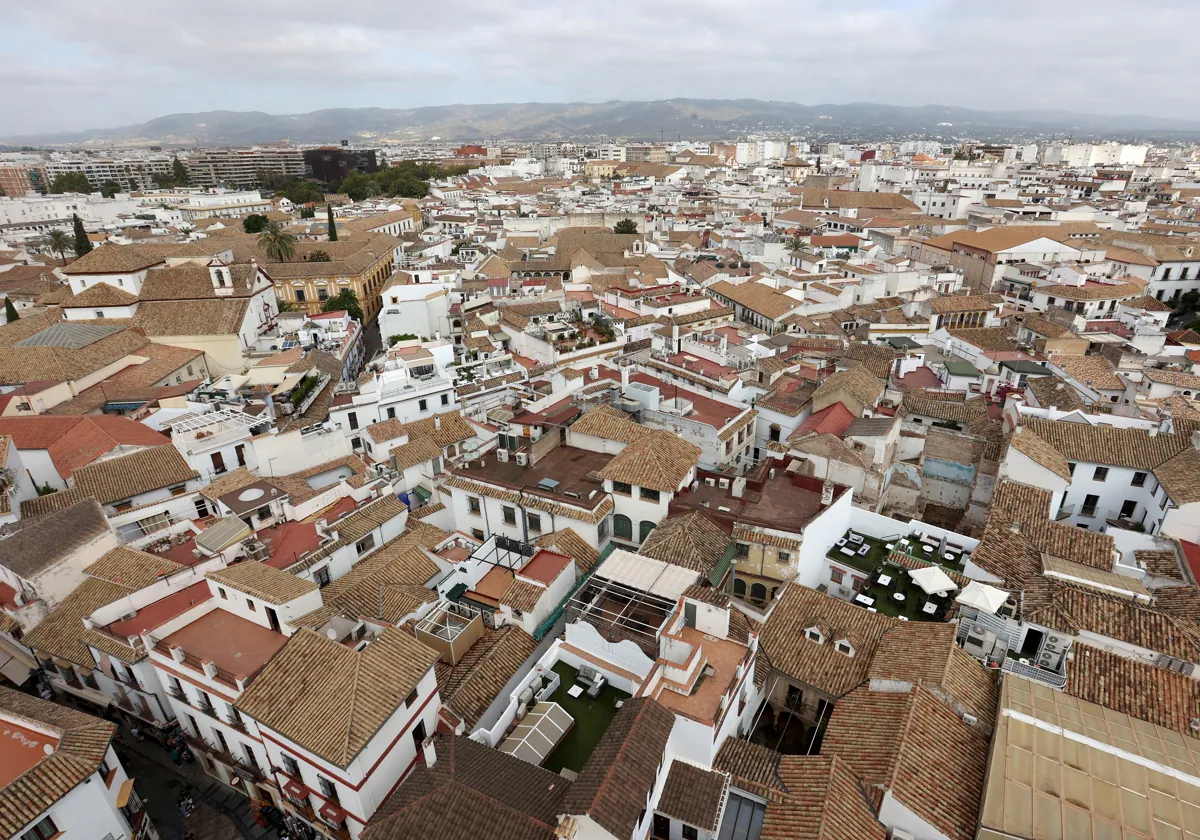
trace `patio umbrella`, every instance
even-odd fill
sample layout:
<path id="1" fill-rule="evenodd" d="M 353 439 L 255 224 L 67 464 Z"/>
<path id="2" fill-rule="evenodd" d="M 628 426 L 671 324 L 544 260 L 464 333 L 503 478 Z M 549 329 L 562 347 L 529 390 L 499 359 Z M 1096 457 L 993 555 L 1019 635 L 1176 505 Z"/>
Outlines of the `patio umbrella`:
<path id="1" fill-rule="evenodd" d="M 957 603 L 973 607 L 989 614 L 995 614 L 1008 598 L 1008 593 L 997 588 L 972 580 L 955 599 Z"/>
<path id="2" fill-rule="evenodd" d="M 953 590 L 957 588 L 954 582 L 946 573 L 936 566 L 929 566 L 909 571 L 909 576 L 928 594 L 942 594 Z"/>

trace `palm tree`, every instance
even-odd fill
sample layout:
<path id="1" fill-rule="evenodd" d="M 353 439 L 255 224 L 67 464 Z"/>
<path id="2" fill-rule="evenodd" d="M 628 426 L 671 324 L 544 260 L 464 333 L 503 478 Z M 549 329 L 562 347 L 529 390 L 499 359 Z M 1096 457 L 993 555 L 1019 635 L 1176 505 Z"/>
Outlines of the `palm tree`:
<path id="1" fill-rule="evenodd" d="M 793 236 L 786 242 L 787 246 L 790 251 L 803 250 L 806 246 L 804 240 L 798 236 Z"/>
<path id="2" fill-rule="evenodd" d="M 295 235 L 283 229 L 279 221 L 270 221 L 263 229 L 258 239 L 258 245 L 273 262 L 288 262 L 295 252 L 296 239 Z"/>
<path id="3" fill-rule="evenodd" d="M 60 229 L 52 229 L 47 234 L 44 242 L 45 246 L 52 252 L 58 254 L 61 265 L 65 265 L 64 253 L 72 246 L 72 239 L 67 233 Z"/>

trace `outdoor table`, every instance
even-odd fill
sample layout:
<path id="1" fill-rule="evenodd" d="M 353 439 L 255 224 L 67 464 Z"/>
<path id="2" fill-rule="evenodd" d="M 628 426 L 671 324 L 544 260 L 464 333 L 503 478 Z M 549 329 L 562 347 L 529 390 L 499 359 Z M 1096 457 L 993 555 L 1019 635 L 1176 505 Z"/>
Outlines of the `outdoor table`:
<path id="1" fill-rule="evenodd" d="M 855 601 L 862 604 L 866 606 L 872 606 L 875 600 L 863 594 L 856 595 Z"/>
<path id="2" fill-rule="evenodd" d="M 881 574 L 878 579 L 879 584 L 886 587 L 886 586 L 890 585 L 892 579 L 890 575 L 885 575 Z"/>
<path id="3" fill-rule="evenodd" d="M 929 545 L 924 545 L 923 543 L 922 547 L 925 552 L 931 552 L 933 549 L 933 547 Z"/>
<path id="4" fill-rule="evenodd" d="M 583 686 L 576 684 L 567 689 L 568 695 L 573 698 L 576 698 L 583 694 L 584 690 Z"/>
<path id="5" fill-rule="evenodd" d="M 892 597 L 895 601 L 901 602 L 905 601 L 905 597 L 904 593 L 900 592 L 895 592 Z"/>
<path id="6" fill-rule="evenodd" d="M 843 554 L 852 557 L 856 555 L 855 554 L 855 550 L 847 547 L 843 547 L 838 550 Z"/>
<path id="7" fill-rule="evenodd" d="M 887 543 L 886 545 L 885 543 L 885 548 L 890 551 L 894 549 L 895 545 L 894 543 Z"/>
<path id="8" fill-rule="evenodd" d="M 928 601 L 923 605 L 922 610 L 924 613 L 932 615 L 936 613 L 937 605 L 932 602 Z"/>

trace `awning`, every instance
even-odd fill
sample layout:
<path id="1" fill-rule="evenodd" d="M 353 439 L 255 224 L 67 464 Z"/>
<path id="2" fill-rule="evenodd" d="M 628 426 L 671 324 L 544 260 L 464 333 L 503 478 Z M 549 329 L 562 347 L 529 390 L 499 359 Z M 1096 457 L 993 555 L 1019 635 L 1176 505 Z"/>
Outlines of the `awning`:
<path id="1" fill-rule="evenodd" d="M 346 811 L 331 802 L 325 802 L 317 812 L 323 817 L 335 825 L 341 825 L 346 817 Z"/>
<path id="2" fill-rule="evenodd" d="M 309 795 L 309 791 L 306 786 L 292 779 L 288 779 L 283 786 L 286 793 L 295 799 L 306 800 Z"/>
<path id="3" fill-rule="evenodd" d="M 957 603 L 975 608 L 989 614 L 995 614 L 1008 598 L 1008 593 L 1002 590 L 976 581 L 971 581 L 955 599 Z"/>
<path id="4" fill-rule="evenodd" d="M 688 587 L 698 582 L 700 578 L 699 573 L 671 564 L 621 549 L 616 549 L 593 575 L 634 589 L 676 601 Z"/>
<path id="5" fill-rule="evenodd" d="M 116 799 L 116 803 L 117 807 L 125 807 L 128 803 L 133 789 L 134 779 L 130 778 L 123 782 L 118 792 Z"/>
<path id="6" fill-rule="evenodd" d="M 941 594 L 955 590 L 957 587 L 953 580 L 940 568 L 935 566 L 909 570 L 909 576 L 928 594 Z"/>
<path id="7" fill-rule="evenodd" d="M 498 747 L 499 751 L 512 755 L 536 766 L 540 766 L 563 739 L 574 724 L 574 719 L 558 703 L 543 701 L 533 707 Z"/>

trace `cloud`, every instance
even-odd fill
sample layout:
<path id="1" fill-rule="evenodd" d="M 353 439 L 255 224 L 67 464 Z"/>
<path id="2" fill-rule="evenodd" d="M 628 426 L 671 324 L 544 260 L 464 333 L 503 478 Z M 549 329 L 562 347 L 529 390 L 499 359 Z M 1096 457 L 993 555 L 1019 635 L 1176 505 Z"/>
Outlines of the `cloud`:
<path id="1" fill-rule="evenodd" d="M 1200 91 L 1193 85 L 1200 63 L 1187 35 L 1200 25 L 1200 5 L 1186 0 L 1148 0 L 1135 8 L 1110 0 L 1012 0 L 1000 5 L 967 0 L 859 0 L 851 5 L 806 0 L 511 0 L 502 4 L 483 0 L 364 0 L 216 1 L 182 6 L 144 0 L 39 0 L 10 11 L 0 64 L 0 135 L 113 126 L 171 113 L 216 109 L 294 113 L 332 107 L 403 107 L 460 102 L 643 100 L 674 97 L 779 99 L 809 103 L 871 101 L 905 105 L 942 104 L 1017 110 L 1039 108 L 1200 118 Z"/>

